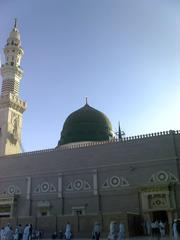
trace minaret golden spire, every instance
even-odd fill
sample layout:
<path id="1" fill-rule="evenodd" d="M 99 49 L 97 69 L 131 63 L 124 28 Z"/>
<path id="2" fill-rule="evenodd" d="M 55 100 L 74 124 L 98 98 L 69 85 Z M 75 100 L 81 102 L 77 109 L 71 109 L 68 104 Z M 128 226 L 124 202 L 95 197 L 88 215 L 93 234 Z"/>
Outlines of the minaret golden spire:
<path id="1" fill-rule="evenodd" d="M 17 28 L 17 18 L 15 18 L 14 21 L 14 28 Z"/>

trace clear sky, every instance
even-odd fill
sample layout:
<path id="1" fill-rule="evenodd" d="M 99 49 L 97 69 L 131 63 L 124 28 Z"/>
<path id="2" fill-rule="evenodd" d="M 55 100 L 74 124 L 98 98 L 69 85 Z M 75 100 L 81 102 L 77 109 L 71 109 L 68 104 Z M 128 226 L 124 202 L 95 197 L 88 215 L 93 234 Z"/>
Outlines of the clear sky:
<path id="1" fill-rule="evenodd" d="M 22 60 L 22 67 L 24 71 L 24 76 L 21 85 L 21 98 L 27 101 L 28 107 L 23 119 L 23 134 L 22 138 L 24 149 L 28 151 L 55 147 L 59 139 L 63 124 L 68 115 L 85 104 L 85 99 L 87 95 L 89 104 L 107 115 L 112 123 L 113 129 L 117 130 L 119 120 L 127 136 L 149 133 L 173 129 L 180 129 L 180 0 L 175 0 L 0 0 L 0 41 L 1 57 L 3 62 L 3 48 L 10 31 L 13 25 L 14 17 L 18 17 L 18 24 L 21 35 L 22 44 L 25 54 Z"/>

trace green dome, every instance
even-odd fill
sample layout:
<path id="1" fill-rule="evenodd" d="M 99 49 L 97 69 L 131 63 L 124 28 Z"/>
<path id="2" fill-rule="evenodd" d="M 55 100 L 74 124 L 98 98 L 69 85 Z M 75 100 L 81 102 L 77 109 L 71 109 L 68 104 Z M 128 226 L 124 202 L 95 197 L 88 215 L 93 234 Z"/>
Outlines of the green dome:
<path id="1" fill-rule="evenodd" d="M 58 146 L 61 145 L 71 143 L 86 141 L 104 141 L 109 140 L 113 137 L 112 130 L 112 126 L 108 118 L 101 112 L 93 108 L 87 104 L 85 106 L 76 111 L 69 115 L 67 119 L 65 121 L 61 135 L 60 141 L 58 142 Z"/>

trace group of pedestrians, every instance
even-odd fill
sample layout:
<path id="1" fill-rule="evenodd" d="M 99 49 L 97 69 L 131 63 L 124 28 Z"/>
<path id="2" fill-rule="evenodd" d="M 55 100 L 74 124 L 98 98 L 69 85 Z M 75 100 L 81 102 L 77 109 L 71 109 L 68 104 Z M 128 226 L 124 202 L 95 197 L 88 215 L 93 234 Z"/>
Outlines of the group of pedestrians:
<path id="1" fill-rule="evenodd" d="M 41 232 L 38 230 L 37 230 L 34 232 L 33 233 L 32 224 L 25 224 L 27 225 L 23 228 L 21 224 L 17 225 L 14 232 L 10 224 L 7 224 L 5 227 L 1 228 L 0 233 L 0 240 L 31 240 L 32 238 L 35 239 L 39 240 L 41 236 Z"/>
<path id="2" fill-rule="evenodd" d="M 56 233 L 58 232 L 54 232 L 52 235 L 52 239 L 57 239 L 57 238 L 61 239 L 65 239 L 68 240 L 72 239 L 72 235 L 71 224 L 68 222 L 67 222 L 65 231 L 63 234 L 63 231 L 59 231 L 59 234 Z"/>
<path id="3" fill-rule="evenodd" d="M 110 228 L 109 233 L 107 239 L 110 240 L 124 240 L 125 238 L 125 227 L 124 223 L 120 223 L 119 226 L 116 222 L 112 221 L 110 224 Z"/>
<path id="4" fill-rule="evenodd" d="M 120 223 L 119 226 L 116 222 L 112 221 L 110 224 L 110 228 L 109 233 L 107 237 L 108 240 L 125 240 L 125 227 L 123 223 Z M 66 228 L 64 234 L 60 230 L 59 238 L 66 238 L 64 239 L 68 240 L 72 239 L 72 233 L 71 224 L 69 222 L 66 224 Z M 95 223 L 93 227 L 92 234 L 92 239 L 99 240 L 100 238 L 101 228 L 100 223 L 96 222 Z M 52 234 L 52 239 L 56 239 L 58 236 L 56 232 Z M 24 238 L 23 240 L 25 240 Z"/>
<path id="5" fill-rule="evenodd" d="M 143 224 L 144 230 L 145 235 L 151 236 L 153 240 L 154 239 L 164 239 L 166 235 L 167 235 L 169 231 L 168 232 L 169 226 L 168 228 L 168 223 L 164 223 L 164 222 L 160 220 L 161 221 L 154 220 L 156 221 L 148 222 L 148 221 Z M 180 240 L 180 219 L 176 219 L 173 221 L 172 228 L 172 232 L 173 240 Z"/>
<path id="6" fill-rule="evenodd" d="M 107 237 L 108 240 L 124 240 L 125 238 L 125 227 L 124 223 L 120 223 L 119 225 L 114 221 L 113 220 L 110 224 L 109 228 L 109 233 Z M 92 233 L 92 239 L 99 240 L 100 236 L 101 228 L 100 230 L 100 225 L 97 221 L 94 225 L 94 227 Z"/>
<path id="7" fill-rule="evenodd" d="M 162 220 L 158 221 L 157 220 L 151 223 L 151 236 L 155 238 L 160 239 L 160 237 L 163 238 L 165 237 L 166 233 L 165 229 L 166 225 L 166 224 L 161 221 Z"/>

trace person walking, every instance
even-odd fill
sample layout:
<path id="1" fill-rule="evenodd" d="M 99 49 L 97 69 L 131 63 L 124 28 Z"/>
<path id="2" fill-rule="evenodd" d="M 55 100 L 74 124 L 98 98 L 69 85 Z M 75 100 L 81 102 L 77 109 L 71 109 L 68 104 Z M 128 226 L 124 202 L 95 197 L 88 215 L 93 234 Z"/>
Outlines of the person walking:
<path id="1" fill-rule="evenodd" d="M 19 240 L 22 240 L 23 234 L 23 228 L 21 224 L 18 225 L 19 235 Z"/>
<path id="2" fill-rule="evenodd" d="M 165 224 L 160 220 L 159 224 L 160 234 L 161 238 L 165 237 Z"/>
<path id="3" fill-rule="evenodd" d="M 6 233 L 6 239 L 9 240 L 13 240 L 13 231 L 11 227 L 9 225 L 9 229 Z"/>
<path id="4" fill-rule="evenodd" d="M 19 240 L 20 239 L 19 236 L 19 230 L 18 225 L 15 230 L 14 236 L 14 240 Z"/>
<path id="5" fill-rule="evenodd" d="M 5 232 L 4 227 L 2 227 L 0 232 L 0 236 L 1 240 L 5 240 Z"/>
<path id="6" fill-rule="evenodd" d="M 100 225 L 97 221 L 94 225 L 92 236 L 94 238 L 92 239 L 99 240 L 100 236 Z"/>
<path id="7" fill-rule="evenodd" d="M 27 223 L 24 229 L 23 236 L 23 240 L 29 240 L 29 229 L 30 227 Z"/>
<path id="8" fill-rule="evenodd" d="M 66 240 L 70 240 L 72 236 L 71 227 L 70 223 L 68 222 L 67 221 L 66 227 L 65 236 Z"/>
<path id="9" fill-rule="evenodd" d="M 116 240 L 117 238 L 117 234 L 116 229 L 117 225 L 116 222 L 112 221 L 110 224 L 110 231 L 108 235 L 108 240 Z"/>
<path id="10" fill-rule="evenodd" d="M 174 240 L 179 240 L 180 238 L 180 219 L 176 220 L 175 218 L 173 225 L 173 232 Z"/>
<path id="11" fill-rule="evenodd" d="M 119 227 L 118 240 L 125 240 L 125 226 L 122 222 L 121 224 L 120 222 Z"/>
<path id="12" fill-rule="evenodd" d="M 178 234 L 179 235 L 177 231 L 177 219 L 174 219 L 173 226 L 173 234 L 174 240 L 178 240 L 179 239 L 178 236 L 179 238 Z"/>

